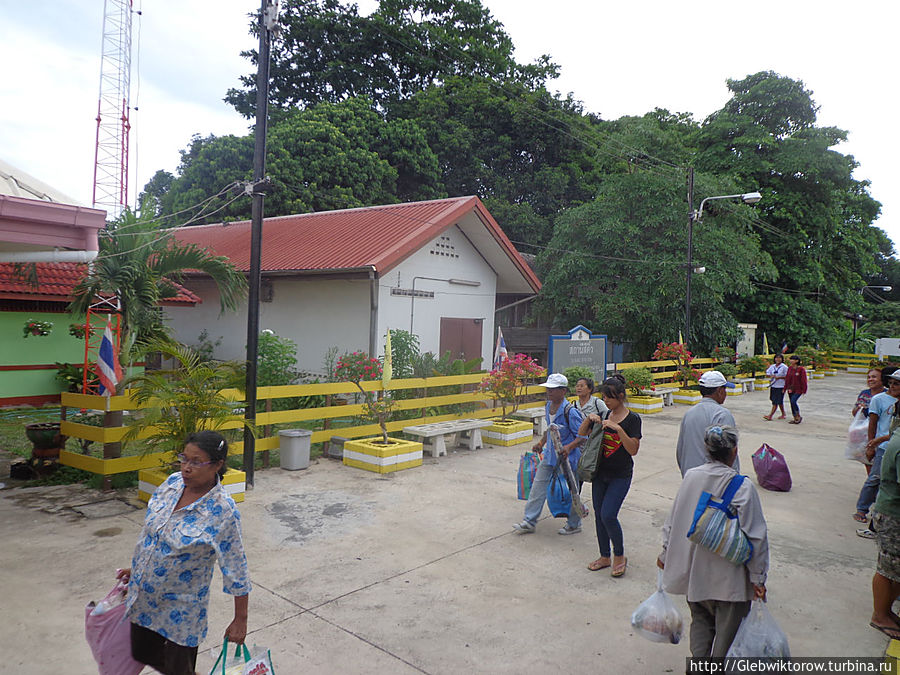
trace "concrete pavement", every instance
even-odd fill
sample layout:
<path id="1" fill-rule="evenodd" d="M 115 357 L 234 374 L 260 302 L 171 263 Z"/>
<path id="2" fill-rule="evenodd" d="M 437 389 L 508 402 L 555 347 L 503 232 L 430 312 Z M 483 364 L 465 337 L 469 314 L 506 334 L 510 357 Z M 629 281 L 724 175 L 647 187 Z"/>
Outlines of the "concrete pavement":
<path id="1" fill-rule="evenodd" d="M 581 534 L 564 537 L 555 534 L 564 521 L 544 518 L 533 535 L 514 535 L 510 526 L 521 519 L 524 502 L 515 499 L 515 471 L 524 446 L 453 452 L 413 470 L 381 476 L 324 459 L 297 473 L 275 469 L 257 473 L 257 485 L 241 508 L 253 584 L 248 643 L 270 646 L 278 673 L 509 673 L 526 671 L 590 673 L 623 670 L 652 673 L 681 672 L 688 651 L 687 634 L 678 646 L 649 643 L 630 630 L 629 615 L 655 589 L 659 532 L 681 479 L 673 457 L 679 422 L 687 407 L 675 406 L 644 419 L 644 437 L 636 459 L 635 478 L 621 514 L 629 565 L 624 579 L 585 569 L 598 552 L 591 515 Z M 854 503 L 866 473 L 861 465 L 842 459 L 850 410 L 865 376 L 843 374 L 811 382 L 809 394 L 801 399 L 804 422 L 798 426 L 761 419 L 769 408 L 766 392 L 755 392 L 726 400 L 740 427 L 742 470 L 755 481 L 750 455 L 765 441 L 786 455 L 795 485 L 789 494 L 760 490 L 770 538 L 769 608 L 787 634 L 795 656 L 881 656 L 888 640 L 868 626 L 876 544 L 855 536 Z M 83 606 L 108 591 L 116 567 L 127 566 L 144 514 L 120 501 L 96 505 L 107 497 L 76 486 L 0 490 L 0 567 L 3 673 L 96 673 L 83 633 Z M 210 611 L 210 636 L 201 649 L 198 672 L 207 673 L 232 610 L 215 573 Z M 688 620 L 684 597 L 674 598 Z M 590 485 L 582 491 L 590 504 Z"/>

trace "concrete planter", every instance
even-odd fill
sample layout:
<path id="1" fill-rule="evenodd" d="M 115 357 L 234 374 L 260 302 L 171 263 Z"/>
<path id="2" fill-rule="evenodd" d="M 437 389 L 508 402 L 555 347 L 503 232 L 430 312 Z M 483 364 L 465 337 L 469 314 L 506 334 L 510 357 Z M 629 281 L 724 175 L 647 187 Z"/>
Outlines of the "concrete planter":
<path id="1" fill-rule="evenodd" d="M 534 432 L 534 425 L 530 422 L 515 420 L 506 420 L 494 419 L 492 426 L 482 429 L 482 438 L 485 443 L 502 446 L 513 446 L 531 440 Z"/>
<path id="2" fill-rule="evenodd" d="M 829 370 L 824 370 L 824 375 L 827 376 L 835 376 L 837 373 L 837 371 L 832 369 L 827 369 Z"/>
<path id="3" fill-rule="evenodd" d="M 744 391 L 743 384 L 741 383 L 733 383 L 736 385 L 732 388 L 726 388 L 727 396 L 738 396 L 743 395 Z"/>
<path id="4" fill-rule="evenodd" d="M 809 376 L 815 379 L 824 379 L 825 377 L 825 373 L 821 371 L 815 371 L 811 373 L 808 373 Z"/>
<path id="5" fill-rule="evenodd" d="M 389 444 L 385 445 L 381 436 L 370 438 L 349 440 L 344 443 L 342 464 L 349 466 L 378 473 L 387 473 L 420 466 L 423 460 L 423 447 L 421 442 L 389 438 Z"/>
<path id="6" fill-rule="evenodd" d="M 166 480 L 172 473 L 159 468 L 157 469 L 143 469 L 139 471 L 138 480 L 138 497 L 143 501 L 148 502 L 156 488 Z M 245 498 L 245 472 L 229 468 L 222 479 L 222 483 L 226 491 L 235 502 L 243 502 Z"/>
<path id="7" fill-rule="evenodd" d="M 664 403 L 664 398 L 656 396 L 636 396 L 632 395 L 627 398 L 627 407 L 634 412 L 646 415 L 662 412 Z"/>
<path id="8" fill-rule="evenodd" d="M 867 374 L 870 369 L 866 366 L 848 366 L 846 370 L 848 373 L 859 374 Z"/>
<path id="9" fill-rule="evenodd" d="M 695 405 L 700 401 L 702 397 L 699 391 L 695 390 L 690 390 L 683 389 L 676 391 L 673 397 L 675 403 L 686 405 Z"/>
<path id="10" fill-rule="evenodd" d="M 756 379 L 754 385 L 755 389 L 760 389 L 764 390 L 769 389 L 771 383 L 769 379 L 765 378 Z"/>

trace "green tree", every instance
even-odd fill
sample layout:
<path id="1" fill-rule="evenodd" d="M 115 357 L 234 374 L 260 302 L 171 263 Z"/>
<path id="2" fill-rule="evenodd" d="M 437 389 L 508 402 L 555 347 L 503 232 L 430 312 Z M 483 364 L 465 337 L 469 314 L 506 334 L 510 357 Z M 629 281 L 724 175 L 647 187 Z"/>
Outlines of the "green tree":
<path id="1" fill-rule="evenodd" d="M 270 102 L 275 110 L 310 107 L 321 102 L 333 103 L 362 95 L 380 105 L 403 98 L 454 75 L 485 77 L 501 81 L 516 79 L 535 84 L 556 76 L 559 72 L 546 55 L 530 65 L 519 65 L 513 58 L 513 43 L 500 24 L 478 0 L 381 0 L 377 9 L 367 17 L 360 16 L 356 4 L 343 4 L 335 0 L 285 0 L 279 19 L 281 29 L 271 45 Z M 256 95 L 256 74 L 241 77 L 243 89 L 230 89 L 225 99 L 247 118 L 254 114 Z M 258 54 L 253 50 L 241 54 L 256 66 Z M 255 16 L 251 21 L 251 33 L 258 35 L 257 20 Z"/>
<path id="2" fill-rule="evenodd" d="M 125 364 L 134 360 L 148 343 L 165 339 L 167 335 L 159 302 L 177 295 L 176 284 L 187 270 L 199 270 L 209 275 L 219 289 L 222 311 L 235 309 L 245 293 L 247 285 L 244 277 L 226 258 L 213 255 L 195 245 L 178 245 L 170 231 L 160 229 L 154 221 L 140 219 L 127 210 L 119 220 L 100 233 L 99 254 L 75 289 L 69 311 L 82 317 L 97 297 L 118 297 L 122 321 L 120 357 Z"/>

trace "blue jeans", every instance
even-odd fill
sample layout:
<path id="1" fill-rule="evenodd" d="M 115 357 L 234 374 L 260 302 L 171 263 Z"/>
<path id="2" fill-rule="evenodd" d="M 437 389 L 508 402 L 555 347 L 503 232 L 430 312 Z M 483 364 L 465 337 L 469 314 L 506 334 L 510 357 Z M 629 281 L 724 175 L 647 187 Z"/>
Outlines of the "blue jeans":
<path id="1" fill-rule="evenodd" d="M 547 464 L 545 459 L 538 465 L 532 485 L 530 494 L 525 506 L 524 520 L 533 526 L 537 523 L 546 501 L 547 490 L 555 468 Z M 568 528 L 573 529 L 581 526 L 581 518 L 573 509 L 569 514 L 567 521 Z M 567 459 L 558 461 L 569 461 Z"/>
<path id="2" fill-rule="evenodd" d="M 597 536 L 601 557 L 610 557 L 610 542 L 612 542 L 612 550 L 615 556 L 624 556 L 623 532 L 618 520 L 618 513 L 625 498 L 630 488 L 631 477 L 623 478 L 613 478 L 595 477 L 592 483 L 592 499 L 594 511 Z"/>
<path id="3" fill-rule="evenodd" d="M 857 511 L 861 513 L 868 513 L 869 509 L 876 499 L 880 484 L 881 464 L 885 449 L 879 446 L 873 459 L 870 472 L 862 487 L 857 504 Z"/>
<path id="4" fill-rule="evenodd" d="M 799 417 L 800 413 L 798 404 L 798 400 L 802 394 L 798 393 L 790 393 L 789 396 L 790 405 L 792 413 L 795 417 Z"/>

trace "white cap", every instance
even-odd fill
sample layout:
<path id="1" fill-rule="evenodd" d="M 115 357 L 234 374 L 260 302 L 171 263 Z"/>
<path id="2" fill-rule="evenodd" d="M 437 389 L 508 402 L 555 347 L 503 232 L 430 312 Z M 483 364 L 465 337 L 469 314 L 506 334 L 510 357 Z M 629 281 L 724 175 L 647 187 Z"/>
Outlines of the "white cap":
<path id="1" fill-rule="evenodd" d="M 538 385 L 547 388 L 568 388 L 568 379 L 563 375 L 559 373 L 553 373 L 548 376 L 547 381 Z"/>
<path id="2" fill-rule="evenodd" d="M 727 386 L 728 383 L 725 377 L 721 372 L 714 370 L 703 373 L 699 379 L 699 385 L 705 387 L 713 388 L 718 387 Z"/>

